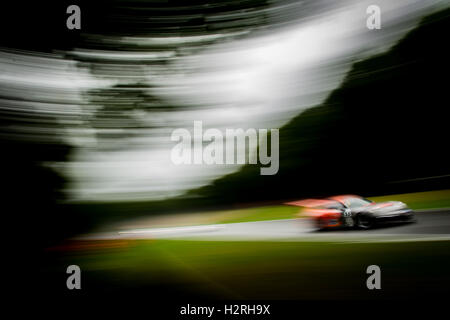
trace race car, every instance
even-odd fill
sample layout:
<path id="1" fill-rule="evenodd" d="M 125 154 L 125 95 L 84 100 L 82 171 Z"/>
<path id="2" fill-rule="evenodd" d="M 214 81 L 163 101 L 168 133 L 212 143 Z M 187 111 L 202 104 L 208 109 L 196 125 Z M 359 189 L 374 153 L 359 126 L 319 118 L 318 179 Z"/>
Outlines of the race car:
<path id="1" fill-rule="evenodd" d="M 341 227 L 367 229 L 384 222 L 398 221 L 403 222 L 414 222 L 414 212 L 405 203 L 398 201 L 392 201 L 377 203 L 359 196 L 353 195 L 341 195 L 323 199 L 310 199 L 291 202 L 285 204 L 302 207 L 301 215 L 311 217 L 318 229 L 341 228 Z"/>

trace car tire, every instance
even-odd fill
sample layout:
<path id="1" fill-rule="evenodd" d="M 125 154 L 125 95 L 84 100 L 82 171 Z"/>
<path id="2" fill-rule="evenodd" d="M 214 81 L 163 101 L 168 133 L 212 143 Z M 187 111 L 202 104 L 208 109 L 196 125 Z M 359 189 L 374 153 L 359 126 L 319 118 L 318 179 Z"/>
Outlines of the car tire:
<path id="1" fill-rule="evenodd" d="M 402 220 L 407 223 L 417 223 L 417 219 L 415 215 L 413 214 L 411 214 L 409 215 L 405 217 L 404 216 Z"/>
<path id="2" fill-rule="evenodd" d="M 373 218 L 366 214 L 359 214 L 355 219 L 355 226 L 359 229 L 369 229 L 373 227 L 374 223 Z"/>

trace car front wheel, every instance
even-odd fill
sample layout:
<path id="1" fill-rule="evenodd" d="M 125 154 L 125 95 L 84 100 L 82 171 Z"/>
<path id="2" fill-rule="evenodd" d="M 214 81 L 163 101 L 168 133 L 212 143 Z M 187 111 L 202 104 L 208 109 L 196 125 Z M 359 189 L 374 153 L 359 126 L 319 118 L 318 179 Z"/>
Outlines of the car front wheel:
<path id="1" fill-rule="evenodd" d="M 356 218 L 356 219 L 355 223 L 357 228 L 362 229 L 370 229 L 372 226 L 373 228 L 373 219 L 369 216 L 365 214 L 359 214 Z"/>

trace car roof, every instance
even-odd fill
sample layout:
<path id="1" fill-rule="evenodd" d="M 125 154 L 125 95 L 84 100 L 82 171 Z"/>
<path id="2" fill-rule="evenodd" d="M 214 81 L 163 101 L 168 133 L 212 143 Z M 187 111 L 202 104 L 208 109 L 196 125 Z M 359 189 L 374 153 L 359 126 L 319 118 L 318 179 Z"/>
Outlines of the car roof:
<path id="1" fill-rule="evenodd" d="M 329 197 L 328 199 L 337 201 L 342 203 L 343 202 L 347 199 L 350 198 L 355 198 L 362 199 L 362 197 L 361 196 L 353 195 L 347 194 L 349 195 L 340 195 Z"/>
<path id="2" fill-rule="evenodd" d="M 350 198 L 355 198 L 362 199 L 362 197 L 357 195 L 354 195 L 348 194 L 346 195 L 338 195 L 322 199 L 306 199 L 289 202 L 285 203 L 286 205 L 290 205 L 304 207 L 315 208 L 315 207 L 331 205 L 338 203 L 346 205 L 345 204 L 345 200 L 349 199 Z"/>

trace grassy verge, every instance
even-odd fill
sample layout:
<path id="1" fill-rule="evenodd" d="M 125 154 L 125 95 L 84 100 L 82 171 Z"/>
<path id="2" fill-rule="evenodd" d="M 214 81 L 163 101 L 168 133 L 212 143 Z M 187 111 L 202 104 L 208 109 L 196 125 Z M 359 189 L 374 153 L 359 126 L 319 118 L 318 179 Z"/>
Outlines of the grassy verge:
<path id="1" fill-rule="evenodd" d="M 48 253 L 44 280 L 49 289 L 61 287 L 59 282 L 65 277 L 59 273 L 69 264 L 78 264 L 83 272 L 83 293 L 94 293 L 103 292 L 122 294 L 129 292 L 143 292 L 147 295 L 157 294 L 159 298 L 187 298 L 260 299 L 389 299 L 427 298 L 450 293 L 450 242 L 346 244 L 295 242 L 218 242 L 160 240 L 156 241 L 139 240 L 135 241 L 101 241 L 72 243 L 66 247 L 54 250 Z M 366 287 L 366 267 L 373 264 L 380 266 L 382 273 L 382 290 L 369 291 Z"/>
<path id="2" fill-rule="evenodd" d="M 437 190 L 439 191 L 434 191 L 411 193 L 401 194 L 384 196 L 372 197 L 370 199 L 377 202 L 380 202 L 393 200 L 405 202 L 410 207 L 413 209 L 424 209 L 443 208 L 450 207 L 450 190 Z"/>
<path id="3" fill-rule="evenodd" d="M 299 211 L 299 208 L 297 207 L 282 205 L 276 206 L 267 206 L 254 208 L 242 209 L 235 210 L 224 212 L 224 216 L 217 220 L 217 223 L 232 223 L 241 222 L 256 221 L 267 220 L 286 219 L 290 219 L 295 217 Z"/>
<path id="4" fill-rule="evenodd" d="M 283 205 L 276 206 L 267 206 L 254 208 L 240 209 L 225 211 L 205 213 L 204 215 L 213 218 L 208 223 L 228 223 L 241 222 L 286 219 L 296 218 L 300 210 L 298 207 Z M 450 207 L 450 190 L 441 190 L 435 191 L 401 194 L 385 196 L 371 197 L 370 199 L 377 202 L 395 200 L 404 202 L 413 209 L 428 209 Z"/>

